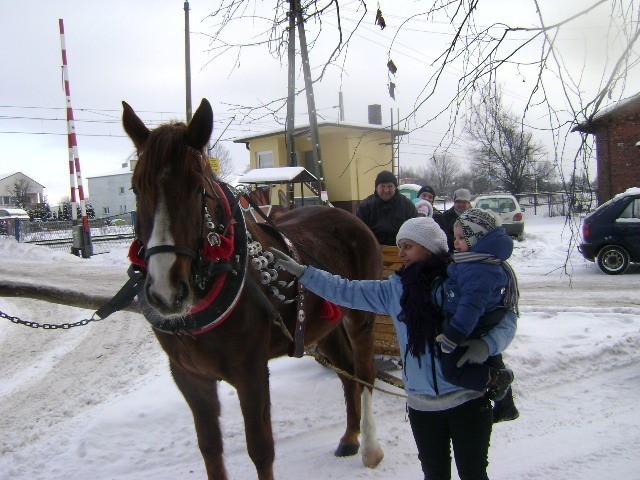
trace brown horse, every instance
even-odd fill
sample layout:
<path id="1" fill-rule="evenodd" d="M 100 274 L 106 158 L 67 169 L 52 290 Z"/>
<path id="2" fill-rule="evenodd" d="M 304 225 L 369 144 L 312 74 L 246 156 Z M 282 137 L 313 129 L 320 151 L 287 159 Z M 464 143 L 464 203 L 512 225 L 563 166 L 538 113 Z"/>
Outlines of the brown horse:
<path id="1" fill-rule="evenodd" d="M 303 263 L 319 265 L 351 280 L 381 278 L 381 250 L 368 228 L 353 215 L 340 209 L 318 206 L 297 208 L 279 217 L 275 230 L 246 221 L 236 206 L 232 190 L 213 174 L 204 154 L 214 124 L 210 103 L 204 98 L 188 126 L 182 123 L 166 124 L 150 131 L 124 101 L 123 127 L 137 148 L 139 158 L 133 174 L 132 186 L 137 197 L 137 246 L 130 251 L 132 262 L 143 268 L 146 278 L 137 298 L 159 341 L 169 358 L 172 376 L 193 412 L 198 441 L 209 479 L 227 479 L 223 458 L 223 442 L 219 422 L 220 408 L 216 384 L 222 379 L 236 388 L 244 418 L 247 449 L 261 480 L 273 479 L 274 444 L 271 425 L 268 360 L 292 352 L 296 335 L 304 331 L 304 345 L 311 345 L 333 365 L 372 385 L 374 381 L 372 314 L 345 309 L 341 321 L 328 319 L 327 311 L 336 313 L 327 302 L 300 289 L 288 273 L 274 271 L 269 246 L 299 254 Z M 362 462 L 368 467 L 376 467 L 384 455 L 377 440 L 371 405 L 371 389 L 341 375 L 347 411 L 346 429 L 334 454 L 338 456 L 355 455 L 360 448 L 359 436 L 362 431 Z"/>

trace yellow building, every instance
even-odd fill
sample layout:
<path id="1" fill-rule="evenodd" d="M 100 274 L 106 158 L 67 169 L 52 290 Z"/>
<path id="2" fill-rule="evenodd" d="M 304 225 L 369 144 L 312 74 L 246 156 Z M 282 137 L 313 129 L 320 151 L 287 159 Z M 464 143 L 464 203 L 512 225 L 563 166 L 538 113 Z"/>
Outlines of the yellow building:
<path id="1" fill-rule="evenodd" d="M 395 171 L 396 160 L 394 155 L 397 138 L 409 132 L 395 130 L 376 124 L 359 124 L 341 121 L 341 122 L 318 122 L 319 139 L 326 189 L 329 201 L 335 206 L 354 213 L 360 201 L 373 193 L 375 180 L 378 173 L 383 170 Z M 289 166 L 284 129 L 234 139 L 234 143 L 245 143 L 250 151 L 250 165 L 251 169 Z M 318 177 L 318 170 L 314 164 L 309 125 L 295 128 L 295 151 L 298 165 L 306 168 L 309 172 Z M 315 195 L 310 189 L 305 188 L 304 197 L 311 197 Z M 298 184 L 296 196 L 301 196 Z"/>

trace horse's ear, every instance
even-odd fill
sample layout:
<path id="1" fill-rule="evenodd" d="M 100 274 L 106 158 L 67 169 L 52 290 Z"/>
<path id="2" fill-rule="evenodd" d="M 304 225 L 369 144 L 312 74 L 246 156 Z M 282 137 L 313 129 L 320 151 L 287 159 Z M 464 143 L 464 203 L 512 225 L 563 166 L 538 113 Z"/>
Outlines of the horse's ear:
<path id="1" fill-rule="evenodd" d="M 200 150 L 207 144 L 211 136 L 213 128 L 213 114 L 211 106 L 207 99 L 203 98 L 201 103 L 188 126 L 188 133 L 187 133 L 190 145 Z"/>
<path id="2" fill-rule="evenodd" d="M 138 150 L 142 149 L 142 148 L 149 136 L 150 132 L 134 111 L 130 105 L 123 101 L 122 100 L 123 108 L 123 114 L 122 119 L 124 130 L 131 139 Z"/>

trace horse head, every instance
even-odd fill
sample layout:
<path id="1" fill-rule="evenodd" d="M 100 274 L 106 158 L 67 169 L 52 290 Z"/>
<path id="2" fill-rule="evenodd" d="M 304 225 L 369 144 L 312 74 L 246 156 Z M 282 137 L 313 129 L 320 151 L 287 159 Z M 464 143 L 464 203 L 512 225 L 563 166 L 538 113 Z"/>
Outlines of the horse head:
<path id="1" fill-rule="evenodd" d="M 208 101 L 204 98 L 189 124 L 174 122 L 149 130 L 129 105 L 123 101 L 123 127 L 137 149 L 138 159 L 132 178 L 132 188 L 136 196 L 136 232 L 145 252 L 146 272 L 145 292 L 148 303 L 162 316 L 170 318 L 184 316 L 192 307 L 197 299 L 194 291 L 196 272 L 205 239 L 219 226 L 221 210 L 216 203 L 219 198 L 212 181 L 213 174 L 210 169 L 205 150 L 213 129 L 213 113 Z"/>

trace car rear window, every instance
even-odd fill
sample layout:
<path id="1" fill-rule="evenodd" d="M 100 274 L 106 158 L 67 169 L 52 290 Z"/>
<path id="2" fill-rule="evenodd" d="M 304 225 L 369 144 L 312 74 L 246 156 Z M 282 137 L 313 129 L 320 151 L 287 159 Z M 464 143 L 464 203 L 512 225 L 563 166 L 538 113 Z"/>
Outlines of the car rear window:
<path id="1" fill-rule="evenodd" d="M 515 203 L 512 199 L 506 198 L 489 198 L 487 199 L 480 199 L 476 204 L 476 208 L 486 209 L 491 210 L 497 213 L 507 213 L 515 211 L 516 207 Z"/>
<path id="2" fill-rule="evenodd" d="M 640 199 L 635 199 L 628 205 L 618 218 L 621 219 L 640 219 Z"/>

